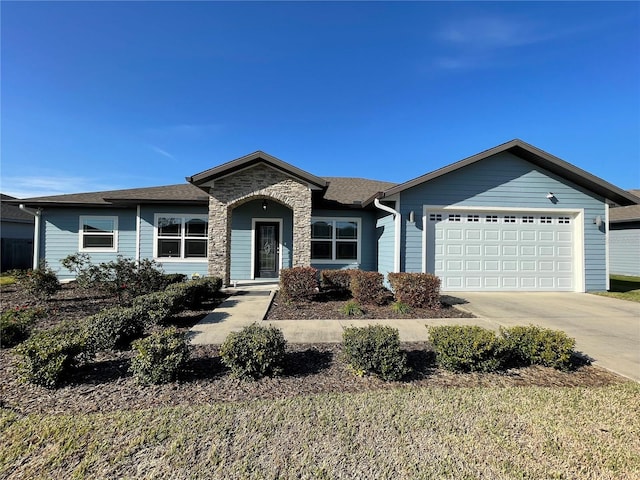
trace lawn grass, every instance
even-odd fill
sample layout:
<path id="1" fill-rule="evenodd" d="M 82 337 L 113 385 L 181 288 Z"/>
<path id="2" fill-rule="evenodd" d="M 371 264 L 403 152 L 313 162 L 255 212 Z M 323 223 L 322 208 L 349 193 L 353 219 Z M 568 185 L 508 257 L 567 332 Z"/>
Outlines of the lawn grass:
<path id="1" fill-rule="evenodd" d="M 606 292 L 595 292 L 596 294 L 615 298 L 637 302 L 640 302 L 640 277 L 633 276 L 611 275 L 610 278 L 610 289 Z"/>
<path id="2" fill-rule="evenodd" d="M 23 417 L 7 409 L 0 409 L 0 478 L 286 478 L 467 479 L 485 478 L 498 479 L 527 478 L 640 479 L 640 385 L 632 382 L 597 388 L 410 388 L 375 392 L 313 395 L 286 399 L 74 415 L 32 414 Z"/>

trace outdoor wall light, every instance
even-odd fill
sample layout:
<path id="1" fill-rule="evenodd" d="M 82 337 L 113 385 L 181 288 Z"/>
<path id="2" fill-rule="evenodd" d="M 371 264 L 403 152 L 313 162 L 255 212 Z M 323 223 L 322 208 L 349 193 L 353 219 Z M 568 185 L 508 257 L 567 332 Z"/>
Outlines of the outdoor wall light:
<path id="1" fill-rule="evenodd" d="M 262 204 L 262 208 L 265 212 L 267 209 L 267 201 L 265 200 L 263 200 Z"/>
<path id="2" fill-rule="evenodd" d="M 414 223 L 415 221 L 415 214 L 413 210 L 411 210 L 409 216 L 409 222 Z"/>
<path id="3" fill-rule="evenodd" d="M 598 228 L 601 227 L 602 223 L 602 218 L 599 214 L 598 216 L 594 217 L 593 222 Z"/>
<path id="4" fill-rule="evenodd" d="M 547 199 L 551 200 L 555 198 L 555 194 L 553 192 L 549 192 L 546 196 Z"/>

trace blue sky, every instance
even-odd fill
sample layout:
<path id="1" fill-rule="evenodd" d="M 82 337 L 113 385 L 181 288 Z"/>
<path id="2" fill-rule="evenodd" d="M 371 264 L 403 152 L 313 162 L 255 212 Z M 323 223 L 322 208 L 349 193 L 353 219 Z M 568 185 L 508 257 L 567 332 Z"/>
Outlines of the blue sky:
<path id="1" fill-rule="evenodd" d="M 640 3 L 464 2 L 251 3 L 191 2 L 1 2 L 1 192 L 20 197 L 183 183 L 185 177 L 260 149 L 319 176 L 351 176 L 402 182 L 517 137 L 625 189 L 640 188 Z"/>

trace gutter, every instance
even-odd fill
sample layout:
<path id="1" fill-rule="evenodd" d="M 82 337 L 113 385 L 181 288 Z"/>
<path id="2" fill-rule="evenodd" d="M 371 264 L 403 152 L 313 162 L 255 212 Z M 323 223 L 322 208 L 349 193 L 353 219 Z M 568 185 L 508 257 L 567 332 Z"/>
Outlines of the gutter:
<path id="1" fill-rule="evenodd" d="M 19 209 L 33 216 L 35 221 L 34 224 L 34 232 L 33 255 L 33 269 L 36 270 L 39 268 L 40 240 L 41 220 L 41 215 L 43 209 L 39 208 L 35 210 L 28 208 L 23 204 L 19 204 Z"/>
<path id="2" fill-rule="evenodd" d="M 395 228 L 394 251 L 394 272 L 400 272 L 400 252 L 401 230 L 401 213 L 392 208 L 382 204 L 377 197 L 374 200 L 374 205 L 381 210 L 391 213 L 394 217 Z"/>

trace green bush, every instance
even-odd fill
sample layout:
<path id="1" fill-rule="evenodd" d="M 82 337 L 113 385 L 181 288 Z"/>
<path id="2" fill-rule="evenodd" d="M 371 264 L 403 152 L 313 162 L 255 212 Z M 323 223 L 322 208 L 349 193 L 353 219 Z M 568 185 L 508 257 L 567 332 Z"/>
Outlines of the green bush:
<path id="1" fill-rule="evenodd" d="M 130 370 L 141 384 L 156 384 L 167 383 L 175 380 L 188 360 L 189 356 L 189 350 L 184 333 L 179 332 L 173 327 L 153 334 L 143 339 L 136 340 L 131 344 L 136 353 L 131 362 Z"/>
<path id="2" fill-rule="evenodd" d="M 16 347 L 15 351 L 22 357 L 18 364 L 18 373 L 22 380 L 49 388 L 55 388 L 64 380 L 70 369 L 78 363 L 86 353 L 86 333 L 79 325 L 63 324 L 52 329 L 36 332 L 27 340 Z"/>
<path id="3" fill-rule="evenodd" d="M 362 375 L 366 373 L 373 374 L 387 381 L 399 380 L 409 372 L 406 355 L 400 348 L 399 333 L 397 329 L 388 326 L 374 325 L 363 327 L 346 327 L 343 332 L 343 350 L 346 360 L 358 375 Z"/>
<path id="4" fill-rule="evenodd" d="M 106 309 L 98 313 L 87 318 L 87 330 L 89 346 L 93 351 L 123 349 L 128 348 L 131 341 L 140 337 L 144 334 L 145 328 L 151 324 L 151 321 L 148 314 L 141 306 L 129 307 L 117 307 Z"/>
<path id="5" fill-rule="evenodd" d="M 280 277 L 280 293 L 286 300 L 293 301 L 309 301 L 319 292 L 318 275 L 318 270 L 311 267 L 295 267 L 281 270 Z"/>
<path id="6" fill-rule="evenodd" d="M 507 353 L 509 363 L 514 366 L 542 365 L 559 369 L 569 369 L 575 346 L 575 339 L 568 337 L 564 332 L 531 325 L 532 326 L 518 326 L 507 328 L 501 328 L 503 346 Z"/>
<path id="7" fill-rule="evenodd" d="M 96 266 L 92 263 L 89 255 L 82 253 L 66 256 L 61 262 L 64 267 L 76 274 L 76 280 L 79 286 L 89 289 L 97 289 L 103 291 L 112 296 L 117 296 L 120 304 L 125 305 L 131 302 L 135 297 L 164 289 L 167 284 L 161 266 L 153 260 L 145 259 L 138 261 L 120 256 L 114 261 L 100 263 Z"/>
<path id="8" fill-rule="evenodd" d="M 38 269 L 34 270 L 31 269 L 23 271 L 19 271 L 18 275 L 16 279 L 19 285 L 23 288 L 31 295 L 42 301 L 46 301 L 61 289 L 61 285 L 54 271 L 49 267 L 45 261 L 42 261 Z"/>
<path id="9" fill-rule="evenodd" d="M 360 304 L 371 304 L 382 305 L 388 302 L 391 298 L 391 294 L 383 285 L 384 276 L 378 272 L 374 272 L 358 270 L 353 270 L 350 276 L 350 286 L 353 297 L 356 302 Z"/>
<path id="10" fill-rule="evenodd" d="M 201 308 L 203 303 L 214 298 L 219 291 L 222 285 L 222 280 L 217 277 L 205 277 L 181 283 L 175 283 L 168 286 L 164 291 L 176 295 L 176 304 L 173 308 L 184 309 L 196 309 Z"/>
<path id="11" fill-rule="evenodd" d="M 396 301 L 391 305 L 391 309 L 394 313 L 399 314 L 404 314 L 409 313 L 411 309 L 410 306 L 405 303 L 401 301 Z"/>
<path id="12" fill-rule="evenodd" d="M 256 379 L 266 376 L 272 376 L 282 374 L 286 350 L 286 341 L 281 330 L 274 327 L 264 327 L 255 323 L 245 327 L 241 331 L 230 333 L 225 340 L 220 349 L 221 360 L 230 369 L 233 376 L 240 378 L 251 378 Z"/>
<path id="13" fill-rule="evenodd" d="M 347 301 L 340 310 L 341 313 L 348 316 L 358 316 L 364 313 L 361 307 L 354 301 Z"/>
<path id="14" fill-rule="evenodd" d="M 20 307 L 4 311 L 0 316 L 0 347 L 5 348 L 14 346 L 26 339 L 29 335 L 36 319 L 43 317 L 45 313 L 42 308 Z"/>
<path id="15" fill-rule="evenodd" d="M 169 318 L 173 314 L 179 312 L 180 301 L 177 292 L 164 291 L 162 292 L 155 292 L 140 296 L 133 300 L 132 307 L 139 308 L 146 313 L 149 324 L 160 324 Z"/>
<path id="16" fill-rule="evenodd" d="M 450 325 L 446 326 L 429 327 L 430 340 L 434 347 L 438 364 L 448 370 L 466 372 L 472 371 L 491 372 L 502 368 L 504 361 L 504 353 L 501 340 L 493 331 L 477 326 L 469 326 Z"/>
<path id="17" fill-rule="evenodd" d="M 440 279 L 434 275 L 427 273 L 388 273 L 388 279 L 394 292 L 395 299 L 415 308 L 427 308 L 436 310 L 441 307 L 440 298 Z"/>
<path id="18" fill-rule="evenodd" d="M 172 284 L 181 283 L 182 283 L 186 281 L 187 277 L 185 274 L 178 273 L 175 273 L 171 274 L 164 274 L 162 284 L 163 282 L 164 288 Z"/>
<path id="19" fill-rule="evenodd" d="M 350 291 L 351 274 L 352 270 L 347 269 L 343 270 L 323 270 L 320 272 L 322 287 L 329 289 L 333 289 L 343 291 Z"/>

